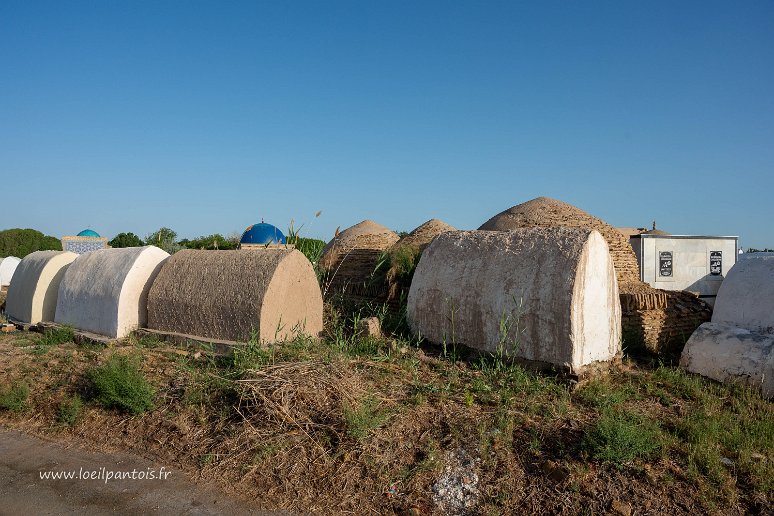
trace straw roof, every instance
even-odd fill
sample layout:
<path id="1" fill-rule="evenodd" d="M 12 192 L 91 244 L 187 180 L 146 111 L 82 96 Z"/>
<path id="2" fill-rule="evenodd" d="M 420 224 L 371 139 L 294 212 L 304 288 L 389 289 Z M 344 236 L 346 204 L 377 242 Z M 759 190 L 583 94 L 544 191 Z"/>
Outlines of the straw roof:
<path id="1" fill-rule="evenodd" d="M 587 228 L 594 229 L 601 233 L 607 242 L 616 270 L 619 286 L 622 291 L 629 291 L 629 286 L 636 287 L 644 284 L 639 280 L 639 268 L 634 252 L 625 236 L 614 227 L 576 207 L 558 200 L 545 197 L 540 197 L 515 206 L 496 215 L 483 224 L 479 229 L 501 231 L 530 227 L 547 227 L 558 226 Z"/>
<path id="2" fill-rule="evenodd" d="M 438 219 L 432 219 L 427 221 L 399 240 L 394 246 L 394 248 L 409 246 L 417 248 L 421 251 L 437 236 L 443 233 L 457 230 L 454 227 Z"/>

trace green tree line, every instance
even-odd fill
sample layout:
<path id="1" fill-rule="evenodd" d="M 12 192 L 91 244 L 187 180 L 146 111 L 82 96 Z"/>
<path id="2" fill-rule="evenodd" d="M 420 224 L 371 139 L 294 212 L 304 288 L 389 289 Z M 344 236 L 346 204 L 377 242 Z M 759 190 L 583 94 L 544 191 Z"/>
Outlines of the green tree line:
<path id="1" fill-rule="evenodd" d="M 154 245 L 172 254 L 183 249 L 226 250 L 237 249 L 239 242 L 239 235 L 224 236 L 218 233 L 206 235 L 191 239 L 179 239 L 175 231 L 167 227 L 163 227 L 147 235 L 144 239 L 132 232 L 121 232 L 107 243 L 114 248 L 136 247 L 146 245 Z M 11 256 L 23 257 L 30 253 L 41 250 L 62 250 L 61 240 L 55 237 L 45 235 L 39 231 L 32 229 L 7 229 L 0 232 L 0 257 Z M 288 243 L 293 244 L 314 263 L 318 260 L 325 243 L 321 240 L 300 237 L 293 232 L 288 238 Z"/>
<path id="2" fill-rule="evenodd" d="M 26 229 L 14 228 L 0 231 L 0 257 L 15 256 L 21 258 L 33 252 L 41 250 L 62 250 L 61 240 L 52 236 L 45 235 L 39 231 L 32 229 Z"/>

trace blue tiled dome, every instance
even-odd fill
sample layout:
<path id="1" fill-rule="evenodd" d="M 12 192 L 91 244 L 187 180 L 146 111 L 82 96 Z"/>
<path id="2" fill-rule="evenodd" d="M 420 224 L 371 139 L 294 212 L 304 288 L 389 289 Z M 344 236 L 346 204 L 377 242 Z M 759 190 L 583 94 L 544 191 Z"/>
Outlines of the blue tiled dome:
<path id="1" fill-rule="evenodd" d="M 277 228 L 270 224 L 262 222 L 248 227 L 243 234 L 240 241 L 241 244 L 256 244 L 260 245 L 271 244 L 286 244 L 286 239 L 283 233 Z"/>
<path id="2" fill-rule="evenodd" d="M 90 229 L 86 229 L 78 233 L 77 236 L 82 237 L 92 237 L 99 238 L 100 236 L 98 233 Z"/>

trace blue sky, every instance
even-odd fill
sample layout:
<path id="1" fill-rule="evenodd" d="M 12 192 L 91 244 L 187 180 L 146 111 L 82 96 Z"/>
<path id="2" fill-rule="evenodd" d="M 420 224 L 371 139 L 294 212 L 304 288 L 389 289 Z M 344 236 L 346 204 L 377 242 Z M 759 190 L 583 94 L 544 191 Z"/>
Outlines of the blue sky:
<path id="1" fill-rule="evenodd" d="M 463 229 L 473 229 L 501 210 L 543 194 L 571 203 L 617 226 L 647 226 L 655 219 L 661 229 L 680 234 L 738 235 L 743 246 L 774 246 L 774 3 L 767 1 L 723 2 L 395 2 L 261 2 L 139 1 L 41 2 L 0 1 L 0 171 L 4 187 L 0 227 L 32 227 L 57 236 L 73 234 L 88 226 L 109 237 L 124 230 L 143 235 L 166 225 L 184 237 L 240 231 L 263 218 L 285 229 L 291 219 L 307 225 L 302 233 L 327 240 L 336 230 L 370 218 L 397 230 L 410 230 L 433 216 Z"/>

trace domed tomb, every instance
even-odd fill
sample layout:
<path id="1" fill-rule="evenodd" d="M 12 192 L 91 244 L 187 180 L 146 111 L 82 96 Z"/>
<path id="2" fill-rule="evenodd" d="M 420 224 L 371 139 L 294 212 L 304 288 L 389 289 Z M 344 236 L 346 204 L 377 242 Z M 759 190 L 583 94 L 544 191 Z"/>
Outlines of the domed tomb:
<path id="1" fill-rule="evenodd" d="M 371 220 L 365 220 L 336 235 L 324 248 L 319 261 L 320 266 L 326 274 L 325 295 L 340 294 L 348 300 L 358 302 L 371 300 L 375 298 L 386 297 L 386 286 L 383 280 L 374 282 L 374 272 L 383 253 L 400 239 L 397 233 Z"/>
<path id="2" fill-rule="evenodd" d="M 607 243 L 614 263 L 620 291 L 625 292 L 633 288 L 644 285 L 639 279 L 639 267 L 634 253 L 629 243 L 623 235 L 612 226 L 603 221 L 572 205 L 558 200 L 546 197 L 540 197 L 512 207 L 496 215 L 479 227 L 480 230 L 486 230 L 505 231 L 514 229 L 534 227 L 554 227 L 559 226 L 595 229 L 603 236 Z"/>
<path id="3" fill-rule="evenodd" d="M 249 226 L 245 231 L 240 240 L 240 248 L 248 248 L 251 246 L 257 246 L 264 247 L 268 245 L 273 245 L 286 244 L 286 236 L 276 226 L 263 222 Z"/>
<path id="4" fill-rule="evenodd" d="M 615 272 L 606 242 L 598 232 L 592 229 L 554 227 L 521 229 L 504 232 L 482 231 L 457 231 L 445 233 L 436 238 L 424 252 L 412 282 L 408 298 L 407 317 L 412 331 L 434 343 L 458 343 L 490 353 L 504 353 L 510 357 L 566 369 L 576 373 L 595 362 L 605 362 L 614 358 L 620 350 L 620 306 Z"/>
<path id="5" fill-rule="evenodd" d="M 249 252 L 189 250 L 180 251 L 167 260 L 151 287 L 148 297 L 148 328 L 159 331 L 193 335 L 197 337 L 246 342 L 254 335 L 262 342 L 276 342 L 303 333 L 316 337 L 323 329 L 323 302 L 317 277 L 309 260 L 298 249 L 284 248 L 255 249 Z"/>
<path id="6" fill-rule="evenodd" d="M 456 231 L 454 227 L 438 219 L 430 219 L 403 237 L 389 249 L 390 264 L 386 274 L 386 279 L 388 287 L 388 297 L 392 308 L 397 311 L 400 307 L 400 299 L 408 294 L 413 273 L 425 248 L 438 236 L 447 232 Z"/>
<path id="7" fill-rule="evenodd" d="M 669 347 L 682 346 L 686 339 L 700 324 L 709 320 L 712 311 L 707 304 L 689 293 L 658 290 L 641 281 L 639 267 L 634 251 L 623 233 L 612 226 L 576 207 L 558 200 L 545 197 L 539 197 L 510 208 L 496 215 L 483 224 L 479 229 L 484 230 L 507 231 L 521 228 L 558 226 L 596 229 L 606 240 L 614 265 L 621 299 L 623 335 L 628 344 L 640 344 L 652 352 L 659 352 Z"/>
<path id="8" fill-rule="evenodd" d="M 21 260 L 17 257 L 9 256 L 10 257 L 0 258 L 0 287 L 8 287 L 11 283 L 12 279 Z"/>
<path id="9" fill-rule="evenodd" d="M 163 263 L 170 255 L 155 246 L 145 246 L 99 250 L 81 255 L 71 263 L 65 272 L 59 285 L 54 322 L 64 325 L 70 325 L 77 329 L 113 338 L 123 338 L 134 330 L 145 326 L 147 321 L 147 297 L 151 286 Z"/>
<path id="10" fill-rule="evenodd" d="M 80 231 L 76 236 L 64 236 L 61 241 L 63 251 L 72 252 L 78 254 L 84 254 L 89 252 L 108 248 L 108 239 L 100 236 L 100 234 L 91 229 L 87 229 Z"/>
<path id="11" fill-rule="evenodd" d="M 416 248 L 422 251 L 433 239 L 439 235 L 449 231 L 456 231 L 456 228 L 438 219 L 430 219 L 416 228 L 407 235 L 401 238 L 393 247 L 394 248 L 409 246 Z"/>
<path id="12" fill-rule="evenodd" d="M 36 324 L 42 321 L 54 321 L 59 287 L 65 272 L 69 266 L 79 255 L 69 252 L 48 250 L 30 253 L 22 260 L 16 270 L 13 283 L 9 288 L 6 312 L 10 319 L 26 324 Z"/>

